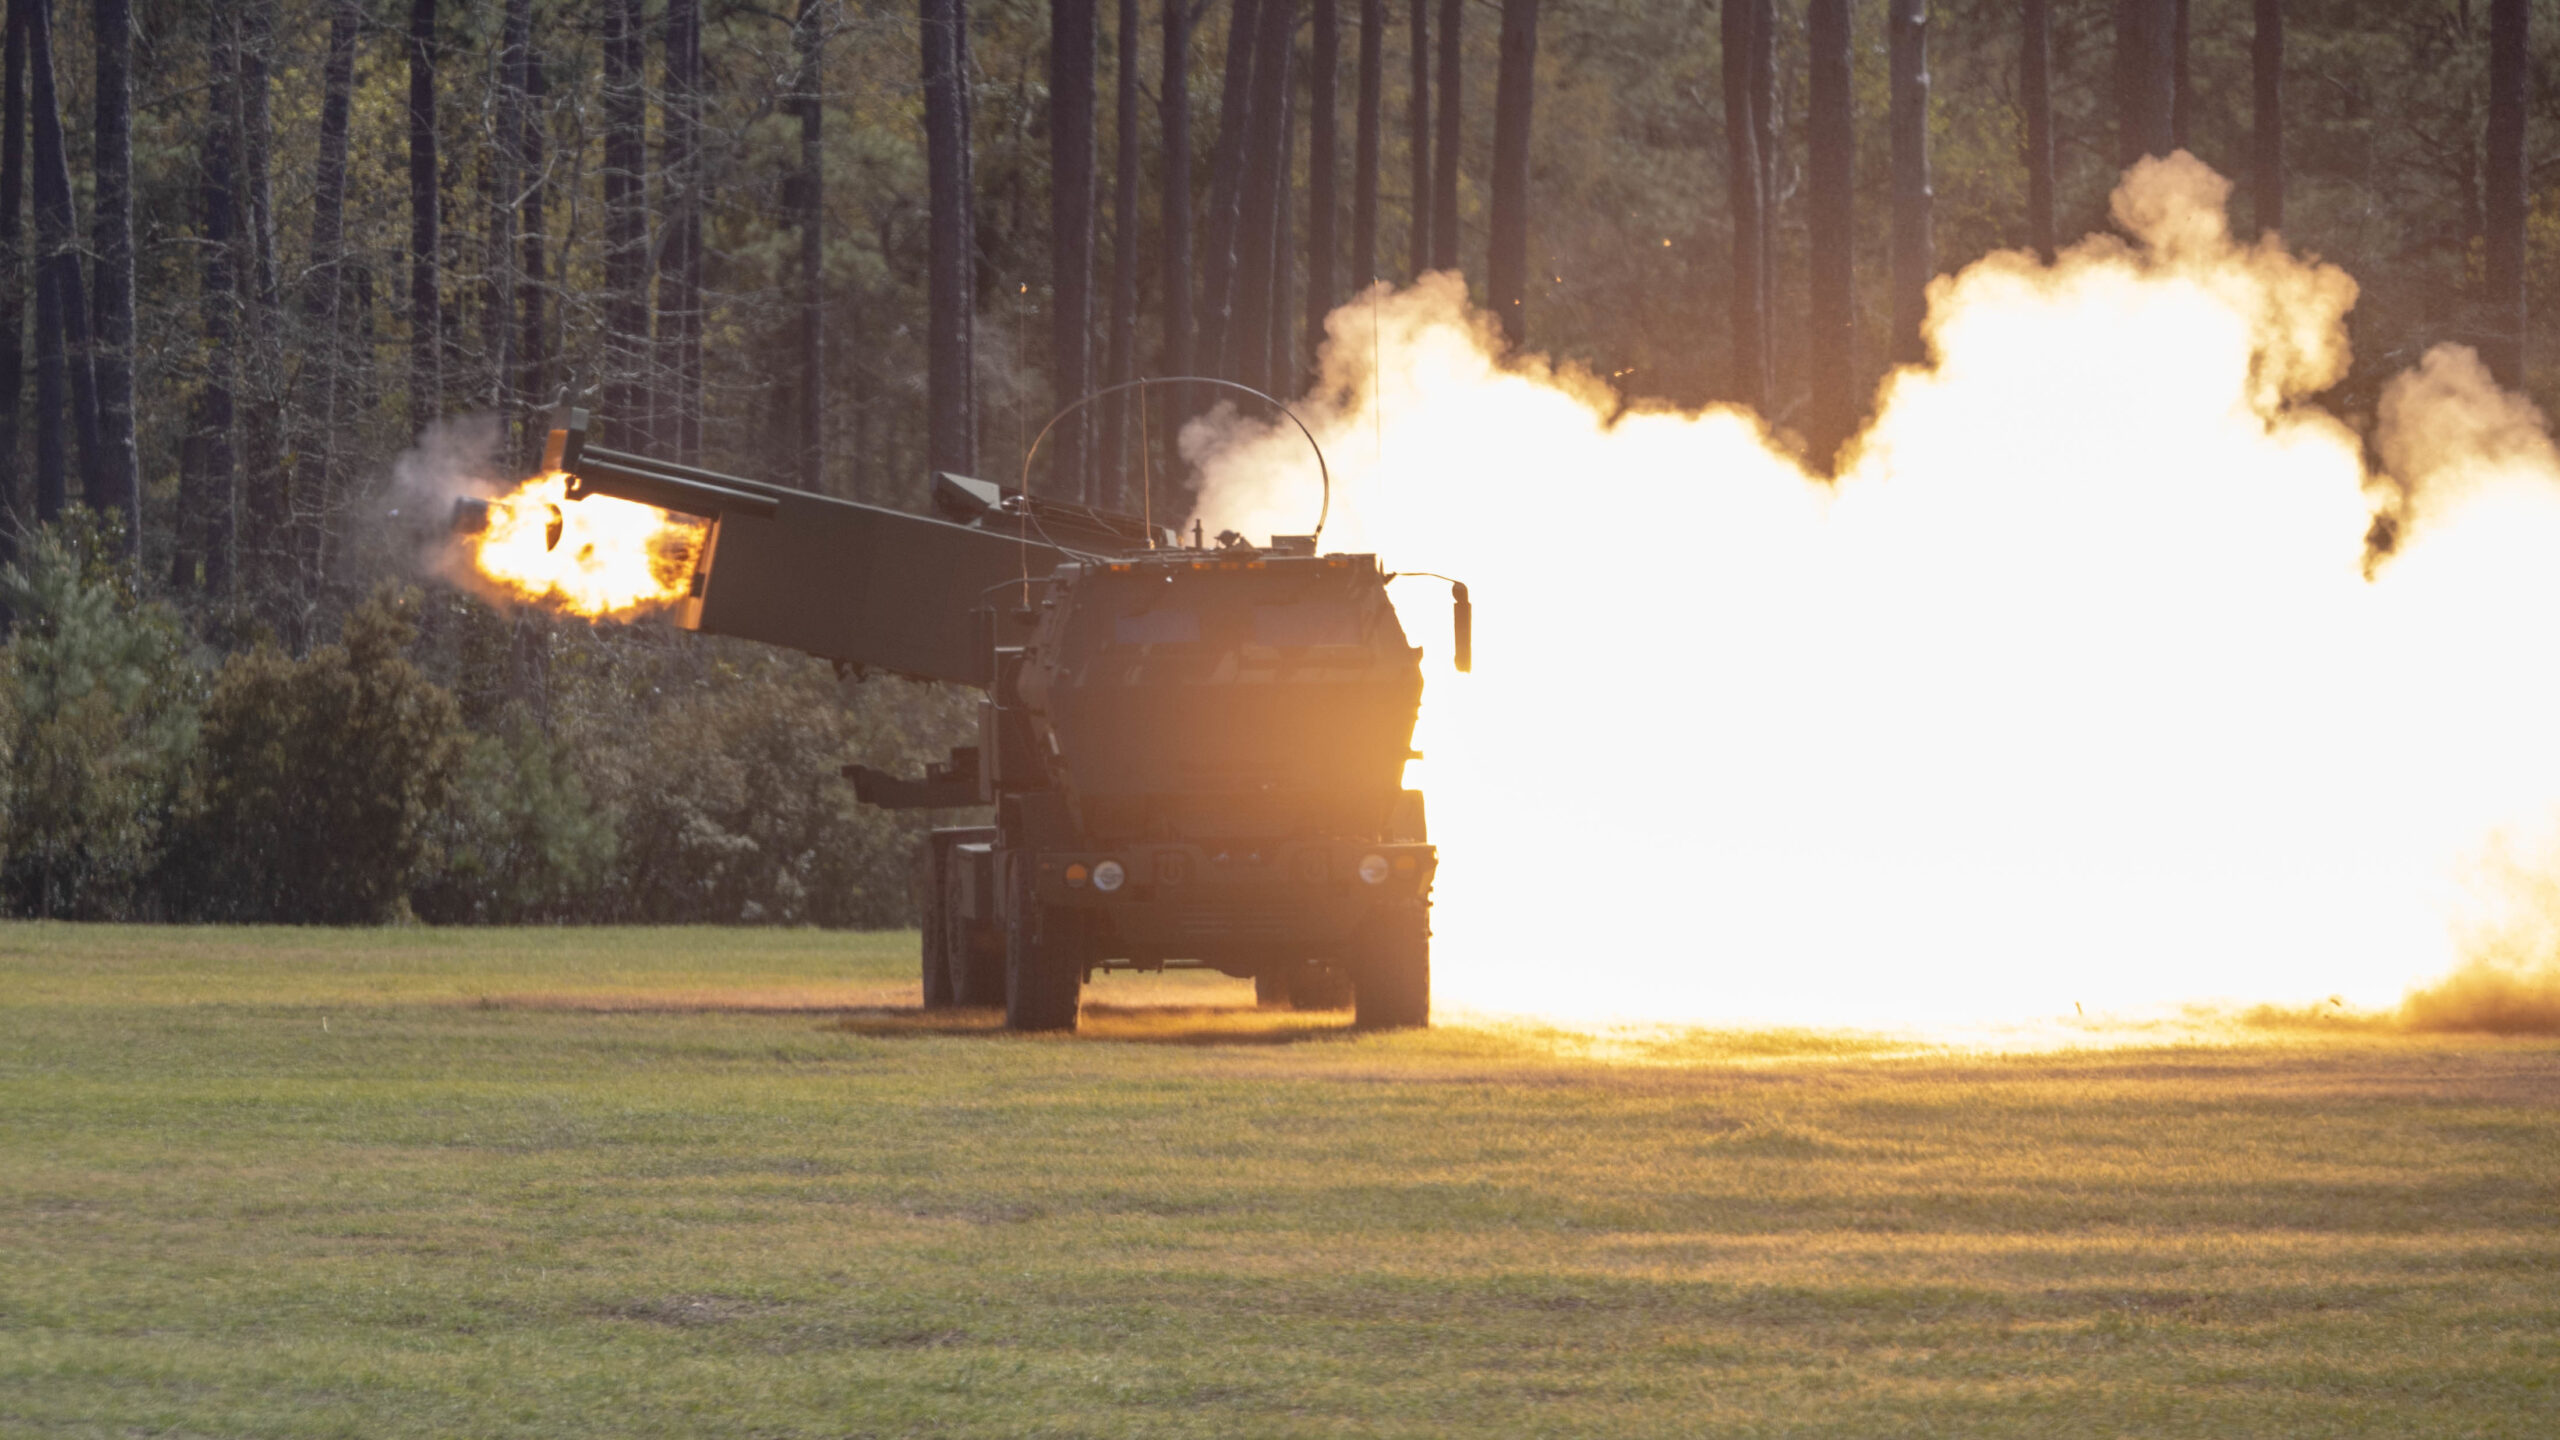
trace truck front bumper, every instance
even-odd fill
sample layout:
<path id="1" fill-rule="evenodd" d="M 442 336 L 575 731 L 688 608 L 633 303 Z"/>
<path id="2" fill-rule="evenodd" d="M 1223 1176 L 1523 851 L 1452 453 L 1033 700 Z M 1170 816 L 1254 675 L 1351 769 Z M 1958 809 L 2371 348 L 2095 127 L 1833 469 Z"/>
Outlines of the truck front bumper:
<path id="1" fill-rule="evenodd" d="M 1165 843 L 1137 844 L 1105 851 L 1044 853 L 1036 860 L 1035 889 L 1040 903 L 1082 910 L 1092 917 L 1097 959 L 1147 965 L 1173 960 L 1223 962 L 1335 955 L 1366 918 L 1385 905 L 1429 896 L 1436 869 L 1435 846 L 1325 841 L 1269 841 L 1218 847 Z M 1106 890 L 1106 863 L 1119 867 L 1119 884 Z"/>

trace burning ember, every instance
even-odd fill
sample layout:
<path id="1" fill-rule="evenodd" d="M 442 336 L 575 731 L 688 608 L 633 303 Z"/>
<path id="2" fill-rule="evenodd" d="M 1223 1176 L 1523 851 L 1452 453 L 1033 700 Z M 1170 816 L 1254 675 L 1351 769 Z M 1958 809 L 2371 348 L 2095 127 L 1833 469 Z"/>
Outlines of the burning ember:
<path id="1" fill-rule="evenodd" d="M 707 533 L 705 523 L 607 495 L 568 501 L 566 476 L 556 472 L 529 479 L 505 496 L 485 502 L 485 523 L 462 542 L 475 573 L 513 596 L 588 617 L 625 617 L 684 598 L 692 566 Z"/>

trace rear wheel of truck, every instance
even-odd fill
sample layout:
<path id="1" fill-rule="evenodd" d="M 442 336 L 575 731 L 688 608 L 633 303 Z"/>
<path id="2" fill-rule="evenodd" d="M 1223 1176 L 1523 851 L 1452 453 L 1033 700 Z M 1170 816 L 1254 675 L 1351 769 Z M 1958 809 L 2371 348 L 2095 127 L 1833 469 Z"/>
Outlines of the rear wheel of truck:
<path id="1" fill-rule="evenodd" d="M 1286 968 L 1278 970 L 1268 970 L 1255 974 L 1254 981 L 1257 1007 L 1266 1009 L 1287 1007 L 1292 1004 L 1291 972 Z"/>
<path id="2" fill-rule="evenodd" d="M 992 1008 L 1007 1004 L 1007 947 L 1005 933 L 998 927 L 970 921 L 962 907 L 962 857 L 956 856 L 945 867 L 944 892 L 947 921 L 946 963 L 954 1004 L 965 1007 Z"/>
<path id="3" fill-rule="evenodd" d="M 1428 1026 L 1430 1014 L 1430 967 L 1427 911 L 1417 900 L 1388 909 L 1371 918 L 1353 942 L 1350 960 L 1355 993 L 1356 1025 L 1364 1029 L 1414 1028 Z"/>
<path id="4" fill-rule="evenodd" d="M 923 1008 L 930 1010 L 950 1008 L 955 1002 L 950 964 L 950 939 L 954 926 L 941 862 L 929 841 L 918 857 L 916 892 L 921 912 L 920 972 Z"/>
<path id="5" fill-rule="evenodd" d="M 1071 1031 L 1076 1027 L 1085 959 L 1081 915 L 1075 911 L 1039 905 L 1035 899 L 1027 865 L 1015 865 L 1011 883 L 1006 968 L 1006 1026 L 1014 1031 Z"/>

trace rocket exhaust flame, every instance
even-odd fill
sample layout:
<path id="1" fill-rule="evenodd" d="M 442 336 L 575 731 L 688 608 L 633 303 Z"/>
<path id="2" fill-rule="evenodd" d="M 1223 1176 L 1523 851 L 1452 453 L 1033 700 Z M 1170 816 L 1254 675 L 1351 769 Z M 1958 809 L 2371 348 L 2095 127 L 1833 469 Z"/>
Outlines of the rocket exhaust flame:
<path id="1" fill-rule="evenodd" d="M 684 599 L 693 562 L 708 532 L 704 522 L 610 496 L 591 496 L 572 502 L 567 499 L 567 476 L 554 471 L 526 481 L 504 497 L 464 505 L 478 507 L 479 515 L 456 517 L 474 576 L 511 598 L 545 604 L 587 617 L 628 617 Z"/>
<path id="2" fill-rule="evenodd" d="M 1445 277 L 1336 311 L 1317 397 L 1301 408 L 1334 460 L 1336 543 L 1467 576 L 1490 603 L 1477 674 L 1457 685 L 1435 653 L 1411 782 L 1428 786 L 1443 854 L 1436 989 L 1453 1006 L 1591 1018 L 1946 1024 L 2072 1014 L 2155 1014 L 2192 1001 L 2385 1005 L 2458 961 L 2482 908 L 2463 893 L 2494 846 L 2538 854 L 2560 810 L 2560 675 L 2538 642 L 2560 607 L 2560 461 L 2531 406 L 2497 389 L 2467 350 L 2439 349 L 2383 396 L 2372 472 L 2360 436 L 2310 401 L 2347 374 L 2348 275 L 2226 231 L 2222 180 L 2185 155 L 2136 167 L 2114 199 L 2126 240 L 2088 238 L 2052 264 L 1996 254 L 1931 288 L 1931 364 L 1893 373 L 1835 482 L 1814 479 L 1751 413 L 1632 411 L 1592 376 L 1496 358 L 1495 330 Z M 1286 530 L 1310 507 L 1318 481 L 1297 437 L 1214 416 L 1187 433 L 1211 529 Z M 1441 634 L 1437 615 L 1407 614 L 1411 634 Z"/>

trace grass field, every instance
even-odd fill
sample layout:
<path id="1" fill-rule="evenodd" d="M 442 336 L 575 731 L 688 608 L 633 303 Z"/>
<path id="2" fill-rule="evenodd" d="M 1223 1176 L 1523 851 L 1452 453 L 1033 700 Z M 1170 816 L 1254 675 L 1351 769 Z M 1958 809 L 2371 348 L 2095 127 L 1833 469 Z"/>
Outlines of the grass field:
<path id="1" fill-rule="evenodd" d="M 1233 982 L 1105 980 L 1083 1038 L 1025 1040 L 914 1014 L 908 937 L 717 931 L 195 931 L 0 926 L 0 1436 L 1739 1435 L 2554 1435 L 2560 1422 L 2560 1043 L 2352 1036 L 1991 1055 L 1809 1034 L 1692 1034 L 1615 1051 L 1519 1028 L 1353 1037 L 1336 1017 L 1259 1017 Z"/>

